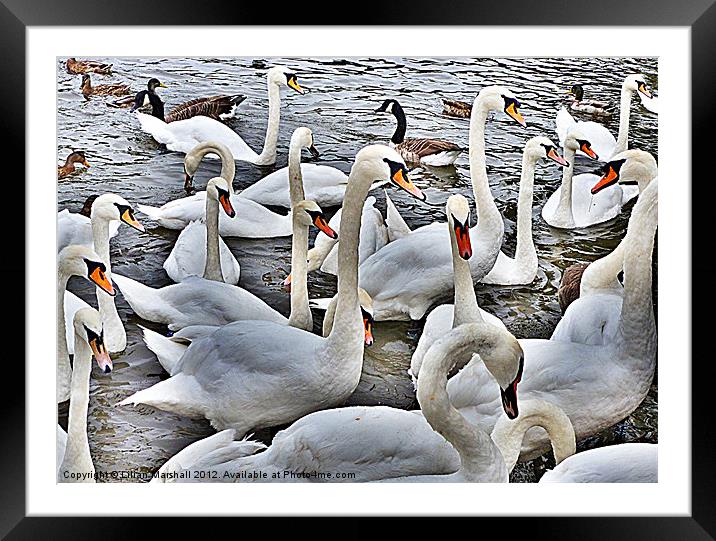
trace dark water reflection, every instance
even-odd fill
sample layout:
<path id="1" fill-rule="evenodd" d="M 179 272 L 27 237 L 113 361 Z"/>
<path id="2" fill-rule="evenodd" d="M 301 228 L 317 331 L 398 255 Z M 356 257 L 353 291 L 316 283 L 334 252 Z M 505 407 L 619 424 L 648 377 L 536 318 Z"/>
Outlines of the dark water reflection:
<path id="1" fill-rule="evenodd" d="M 398 98 L 408 114 L 408 136 L 438 136 L 468 147 L 468 121 L 441 116 L 441 96 L 471 101 L 483 85 L 503 84 L 511 88 L 523 104 L 522 111 L 530 126 L 524 130 L 500 114 L 489 120 L 487 131 L 487 165 L 493 194 L 505 220 L 505 251 L 514 254 L 517 195 L 522 148 L 528 137 L 545 134 L 557 142 L 553 121 L 558 108 L 566 102 L 564 91 L 575 82 L 584 83 L 587 97 L 605 98 L 618 105 L 620 85 L 625 74 L 641 71 L 656 89 L 656 59 L 474 59 L 422 58 L 296 59 L 192 58 L 147 59 L 107 58 L 116 68 L 112 77 L 94 76 L 94 82 L 125 82 L 138 92 L 150 77 L 157 77 L 170 88 L 160 90 L 168 107 L 198 96 L 238 92 L 248 96 L 232 125 L 255 150 L 262 146 L 267 115 L 265 68 L 278 62 L 292 67 L 310 93 L 304 96 L 283 90 L 278 167 L 286 165 L 289 136 L 298 125 L 311 127 L 323 163 L 348 171 L 355 154 L 363 145 L 387 141 L 394 128 L 392 119 L 372 113 L 384 98 Z M 73 149 L 85 149 L 92 168 L 58 184 L 58 208 L 77 212 L 88 195 L 113 191 L 133 203 L 159 205 L 182 196 L 182 154 L 168 152 L 140 130 L 136 119 L 125 110 L 108 108 L 103 97 L 85 101 L 78 90 L 81 77 L 68 75 L 58 59 L 58 162 Z M 115 360 L 115 371 L 109 376 L 93 373 L 90 407 L 90 442 L 97 471 L 132 470 L 150 473 L 181 448 L 212 432 L 205 421 L 193 421 L 146 407 L 114 407 L 123 398 L 166 377 L 154 356 L 144 346 L 137 324 L 142 323 L 119 294 L 116 300 L 128 334 L 128 349 Z M 563 269 L 575 262 L 592 261 L 613 249 L 625 232 L 629 209 L 614 221 L 578 233 L 553 230 L 540 219 L 540 208 L 561 180 L 558 166 L 542 163 L 537 167 L 534 210 L 534 237 L 540 259 L 539 276 L 533 285 L 509 288 L 483 285 L 476 290 L 482 307 L 499 316 L 517 337 L 548 337 L 561 315 L 555 293 Z M 414 405 L 414 392 L 405 372 L 423 323 L 382 323 L 376 327 L 376 343 L 366 354 L 363 378 L 349 404 L 386 404 L 404 408 Z M 290 269 L 290 239 L 262 240 L 226 239 L 242 267 L 241 285 L 287 315 L 290 303 L 280 284 Z M 126 228 L 112 242 L 113 269 L 157 288 L 170 283 L 162 267 L 179 232 L 161 229 L 149 222 L 149 233 L 142 235 Z M 655 384 L 647 400 L 629 419 L 580 445 L 585 448 L 621 441 L 657 441 L 657 390 Z M 466 152 L 452 168 L 416 170 L 414 177 L 433 203 L 442 203 L 455 192 L 472 198 Z M 657 118 L 635 102 L 632 108 L 629 145 L 657 154 Z M 441 209 L 422 206 L 395 190 L 390 195 L 412 228 L 443 218 Z M 274 169 L 238 162 L 235 189 L 241 190 Z M 316 273 L 309 283 L 312 298 L 334 294 L 336 278 Z M 536 480 L 550 459 L 539 459 L 516 469 L 513 480 Z M 194 180 L 199 187 L 219 172 L 219 162 L 207 161 Z M 83 283 L 74 280 L 70 288 L 94 305 L 93 291 Z M 594 163 L 577 160 L 576 173 L 593 171 Z M 611 132 L 617 133 L 617 115 L 606 123 Z M 383 192 L 377 191 L 378 205 L 384 210 Z M 320 328 L 321 316 L 317 313 L 316 328 Z"/>

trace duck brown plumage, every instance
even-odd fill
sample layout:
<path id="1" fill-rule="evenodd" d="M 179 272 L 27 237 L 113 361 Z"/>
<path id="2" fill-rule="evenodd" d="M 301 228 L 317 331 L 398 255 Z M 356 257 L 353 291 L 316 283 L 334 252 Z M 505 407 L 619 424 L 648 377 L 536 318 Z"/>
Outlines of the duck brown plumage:
<path id="1" fill-rule="evenodd" d="M 82 80 L 80 88 L 81 92 L 86 99 L 93 95 L 120 96 L 125 96 L 131 93 L 129 85 L 123 84 L 105 84 L 93 86 L 89 74 L 86 73 L 82 75 Z"/>
<path id="2" fill-rule="evenodd" d="M 64 165 L 58 167 L 58 179 L 64 178 L 76 172 L 75 166 L 76 162 L 82 164 L 87 168 L 91 167 L 89 163 L 86 159 L 84 152 L 80 151 L 73 151 L 66 159 Z"/>
<path id="3" fill-rule="evenodd" d="M 470 104 L 462 101 L 445 98 L 442 99 L 443 105 L 443 114 L 447 116 L 459 118 L 470 118 L 472 107 Z"/>
<path id="4" fill-rule="evenodd" d="M 580 295 L 581 279 L 588 265 L 583 263 L 578 263 L 572 265 L 566 269 L 563 273 L 558 290 L 558 300 L 563 314 L 566 311 L 568 306 L 577 299 Z"/>
<path id="5" fill-rule="evenodd" d="M 99 74 L 108 75 L 112 73 L 112 64 L 103 63 L 89 60 L 82 60 L 78 61 L 73 57 L 66 60 L 66 69 L 68 73 L 73 74 L 95 73 Z"/>

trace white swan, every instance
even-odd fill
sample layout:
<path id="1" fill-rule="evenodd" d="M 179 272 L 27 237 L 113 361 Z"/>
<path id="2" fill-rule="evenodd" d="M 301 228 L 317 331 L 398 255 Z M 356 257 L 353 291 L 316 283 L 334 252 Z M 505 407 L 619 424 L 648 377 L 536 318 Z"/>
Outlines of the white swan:
<path id="1" fill-rule="evenodd" d="M 270 447 L 261 453 L 246 452 L 247 442 L 234 441 L 234 431 L 230 429 L 190 445 L 162 466 L 159 481 L 192 482 L 191 470 L 211 471 L 217 482 L 362 482 L 393 479 L 397 477 L 431 474 L 451 474 L 460 468 L 460 457 L 453 447 L 429 425 L 425 418 L 409 411 L 383 406 L 357 406 L 318 411 L 303 417 L 275 436 Z M 557 463 L 574 453 L 575 437 L 568 418 L 557 408 L 541 400 L 521 402 L 521 414 L 517 420 L 510 421 L 503 417 L 493 431 L 492 438 L 504 457 L 508 471 L 514 467 L 524 433 L 534 426 L 544 427 L 550 435 Z M 495 376 L 510 379 L 509 370 L 514 368 L 519 348 L 509 352 L 509 338 L 482 334 L 483 351 L 499 351 L 499 342 L 508 342 L 507 353 L 499 362 L 505 362 L 505 367 L 497 367 Z M 442 427 L 451 422 L 443 417 L 433 420 Z M 265 477 L 252 476 L 250 472 L 265 472 Z M 284 471 L 296 472 L 300 475 L 285 475 Z M 339 471 L 345 476 L 334 476 Z"/>
<path id="2" fill-rule="evenodd" d="M 218 233 L 220 216 L 219 205 L 215 202 L 219 201 L 228 217 L 235 218 L 235 212 L 230 202 L 232 188 L 229 180 L 219 177 L 209 180 L 206 191 L 211 196 L 205 199 L 205 223 L 191 222 L 180 234 L 173 248 L 163 266 L 170 278 L 177 283 L 190 276 L 198 276 L 234 285 L 238 283 L 240 276 L 240 265 Z"/>
<path id="3" fill-rule="evenodd" d="M 71 391 L 67 434 L 57 425 L 57 482 L 94 482 L 94 467 L 91 456 L 87 432 L 87 417 L 89 398 L 89 382 L 93 354 L 101 370 L 106 373 L 112 370 L 112 361 L 103 341 L 103 331 L 100 314 L 94 308 L 83 308 L 75 314 L 73 322 L 75 349 L 71 382 Z"/>
<path id="4" fill-rule="evenodd" d="M 364 148 L 357 154 L 349 179 L 341 223 L 342 239 L 339 250 L 338 298 L 333 328 L 328 338 L 322 338 L 300 329 L 267 321 L 240 321 L 223 326 L 206 338 L 193 342 L 181 359 L 181 365 L 174 376 L 123 400 L 121 404 L 142 403 L 188 416 L 207 418 L 216 429 L 233 428 L 239 438 L 250 430 L 290 422 L 313 411 L 339 405 L 350 395 L 358 384 L 363 365 L 364 329 L 358 296 L 358 246 L 362 206 L 372 181 L 389 179 L 419 198 L 425 198 L 408 178 L 405 164 L 396 152 L 385 146 L 375 145 Z"/>
<path id="5" fill-rule="evenodd" d="M 369 257 L 390 242 L 412 232 L 390 198 L 386 190 L 384 190 L 386 202 L 386 216 L 385 220 L 380 212 L 375 206 L 376 199 L 371 195 L 367 198 L 363 208 L 359 248 L 359 265 Z M 337 275 L 338 240 L 320 236 L 308 253 L 308 273 L 321 269 L 322 272 Z M 329 225 L 339 233 L 341 214 L 340 208 L 329 221 Z"/>
<path id="6" fill-rule="evenodd" d="M 657 222 L 658 180 L 654 180 L 645 189 L 633 209 L 625 242 L 624 259 L 624 298 L 617 330 L 613 340 L 603 345 L 594 345 L 539 339 L 520 339 L 525 355 L 524 378 L 519 390 L 525 399 L 537 397 L 550 401 L 564 411 L 572 421 L 578 440 L 587 437 L 613 425 L 631 414 L 647 395 L 655 372 L 657 339 L 652 302 L 652 266 L 651 259 Z M 502 412 L 500 395 L 483 383 L 490 379 L 482 364 L 472 362 L 449 381 L 448 390 L 452 404 L 473 423 L 488 431 Z M 530 459 L 544 452 L 546 441 L 541 435 L 534 431 L 527 435 L 521 458 Z"/>
<path id="7" fill-rule="evenodd" d="M 125 199 L 115 194 L 104 194 L 92 199 L 89 212 L 90 217 L 87 223 L 89 227 L 90 243 L 85 245 L 92 247 L 104 263 L 107 278 L 111 283 L 111 265 L 109 247 L 109 243 L 113 230 L 115 233 L 121 222 L 140 232 L 144 232 L 144 227 L 136 220 L 133 209 Z M 105 332 L 105 343 L 111 352 L 122 352 L 126 347 L 126 335 L 123 324 L 117 312 L 113 297 L 97 290 L 97 301 L 100 314 L 102 315 Z M 89 305 L 71 292 L 67 292 L 64 297 L 65 323 L 67 334 L 68 353 L 73 353 L 74 340 L 72 326 L 72 322 L 76 311 Z M 84 237 L 85 224 L 81 224 L 82 233 L 73 237 Z M 76 225 L 82 223 L 77 219 L 71 218 Z M 85 219 L 83 215 L 68 214 Z"/>
<path id="8" fill-rule="evenodd" d="M 162 118 L 137 112 L 135 113 L 143 130 L 148 133 L 158 142 L 166 145 L 169 150 L 188 153 L 198 144 L 209 141 L 220 142 L 228 147 L 234 159 L 248 162 L 258 165 L 270 165 L 276 162 L 276 149 L 280 118 L 280 86 L 287 86 L 302 94 L 306 93 L 297 82 L 296 75 L 285 67 L 277 66 L 268 70 L 267 76 L 269 107 L 268 122 L 263 150 L 260 155 L 250 148 L 238 134 L 221 122 L 205 116 L 198 116 L 183 120 L 174 121 L 168 124 Z"/>
<path id="9" fill-rule="evenodd" d="M 236 212 L 236 217 L 231 219 L 227 216 L 219 215 L 219 232 L 221 236 L 253 238 L 266 238 L 287 236 L 291 235 L 292 223 L 290 212 L 286 215 L 277 214 L 257 203 L 234 194 L 232 187 L 231 203 Z M 160 207 L 145 205 L 138 205 L 138 209 L 167 229 L 183 229 L 192 222 L 201 220 L 205 217 L 206 191 L 201 191 L 191 196 L 171 201 Z M 188 171 L 196 170 L 203 157 L 209 154 L 215 154 L 220 157 L 222 164 L 220 175 L 231 185 L 235 175 L 235 163 L 228 148 L 224 144 L 214 141 L 209 141 L 196 146 L 185 156 L 184 165 L 186 178 L 185 186 L 190 185 Z"/>
<path id="10" fill-rule="evenodd" d="M 116 274 L 115 281 L 133 310 L 143 319 L 168 325 L 171 330 L 177 330 L 190 325 L 222 325 L 241 320 L 266 320 L 281 324 L 289 323 L 286 318 L 258 297 L 240 287 L 221 282 L 218 262 L 220 255 L 217 235 L 213 244 L 207 245 L 207 262 L 204 277 L 190 276 L 179 283 L 156 289 L 144 285 L 130 278 Z M 327 235 L 336 235 L 328 226 L 320 208 L 314 202 L 301 201 L 296 205 L 293 219 L 295 228 L 291 258 L 296 257 L 301 263 L 296 265 L 305 269 L 308 238 L 308 226 L 314 224 Z M 226 215 L 231 216 L 234 212 L 232 205 L 233 199 L 226 196 L 229 185 L 223 177 L 217 177 L 209 183 L 207 206 L 213 205 L 215 210 L 208 210 L 207 214 L 216 217 L 220 201 Z M 292 318 L 299 318 L 303 325 L 312 327 L 307 288 L 302 290 L 297 287 L 292 297 Z M 223 185 L 223 193 L 211 188 L 217 183 Z M 295 180 L 300 185 L 300 176 Z M 297 306 L 298 302 L 301 306 L 301 311 Z"/>
<path id="11" fill-rule="evenodd" d="M 62 250 L 58 256 L 57 309 L 57 403 L 62 402 L 68 399 L 70 394 L 71 371 L 66 335 L 66 326 L 64 314 L 64 300 L 66 287 L 71 276 L 78 276 L 86 278 L 101 288 L 108 294 L 114 296 L 115 292 L 105 273 L 106 268 L 100 257 L 90 248 L 80 245 L 71 245 Z"/>
<path id="12" fill-rule="evenodd" d="M 88 197 L 84 204 L 83 209 L 78 213 L 72 213 L 67 209 L 57 212 L 57 254 L 66 247 L 73 244 L 81 244 L 89 247 L 93 247 L 92 229 L 90 215 L 92 205 L 98 196 L 94 195 Z M 109 233 L 109 237 L 112 238 L 117 235 L 120 225 L 119 221 L 114 220 L 110 222 Z"/>
<path id="13" fill-rule="evenodd" d="M 640 74 L 630 74 L 624 79 L 621 90 L 620 106 L 619 127 L 617 139 L 615 139 L 609 130 L 599 123 L 593 122 L 577 122 L 565 108 L 561 108 L 556 117 L 556 129 L 561 145 L 564 146 L 565 138 L 569 130 L 576 124 L 584 137 L 591 143 L 591 147 L 601 160 L 608 160 L 614 155 L 628 149 L 628 137 L 630 110 L 632 97 L 635 91 L 651 99 L 651 94 L 645 82 L 644 76 Z"/>
<path id="14" fill-rule="evenodd" d="M 555 340 L 595 345 L 605 344 L 613 340 L 619 327 L 624 289 L 617 276 L 623 269 L 625 252 L 628 242 L 625 237 L 613 251 L 602 258 L 589 264 L 582 274 L 578 302 L 571 302 L 552 334 L 551 339 Z M 636 182 L 639 192 L 643 192 L 649 184 L 657 177 L 658 171 L 656 162 L 652 155 L 644 151 L 632 149 L 619 154 L 607 165 L 605 178 L 612 175 L 611 171 L 616 171 L 617 179 L 611 182 L 630 183 Z M 604 184 L 600 178 L 597 185 Z"/>
<path id="15" fill-rule="evenodd" d="M 435 223 L 420 228 L 388 244 L 363 262 L 360 267 L 360 285 L 373 297 L 376 320 L 401 319 L 420 319 L 431 305 L 453 287 L 452 258 L 448 233 L 443 223 Z M 490 111 L 504 111 L 523 125 L 524 120 L 518 110 L 519 104 L 510 91 L 501 86 L 491 86 L 483 89 L 476 98 L 472 109 L 470 127 L 470 172 L 480 225 L 471 240 L 476 252 L 470 260 L 471 273 L 474 280 L 478 280 L 487 274 L 494 264 L 501 247 L 504 228 L 502 217 L 496 206 L 489 187 L 485 161 L 485 124 Z"/>
<path id="16" fill-rule="evenodd" d="M 545 483 L 658 483 L 658 445 L 645 443 L 627 443 L 593 449 L 575 454 L 545 473 L 539 482 Z"/>
<path id="17" fill-rule="evenodd" d="M 536 277 L 538 269 L 538 259 L 532 235 L 532 210 L 535 170 L 537 161 L 542 158 L 548 158 L 563 166 L 572 166 L 557 151 L 556 147 L 552 141 L 545 137 L 534 137 L 527 141 L 524 148 L 517 211 L 517 244 L 514 258 L 510 258 L 504 252 L 500 251 L 493 267 L 480 281 L 487 284 L 512 285 L 530 284 Z"/>
<path id="18" fill-rule="evenodd" d="M 596 160 L 601 157 L 592 150 L 591 142 L 584 137 L 579 126 L 575 124 L 566 135 L 564 142 L 564 155 L 569 164 L 563 173 L 561 185 L 550 196 L 542 209 L 542 217 L 550 226 L 565 229 L 571 229 L 587 227 L 611 220 L 620 213 L 624 200 L 631 197 L 625 197 L 621 186 L 615 186 L 595 196 L 591 190 L 599 179 L 598 175 L 591 173 L 573 175 L 574 170 L 575 154 L 578 150 L 584 152 L 589 158 Z"/>
<path id="19" fill-rule="evenodd" d="M 470 213 L 469 203 L 463 195 L 453 195 L 448 198 L 446 206 L 447 226 L 451 243 L 454 284 L 454 304 L 441 304 L 428 314 L 417 346 L 411 358 L 409 373 L 416 384 L 422 362 L 426 353 L 435 341 L 446 334 L 452 329 L 466 323 L 488 322 L 506 331 L 506 328 L 500 319 L 478 307 L 468 261 L 472 254 L 469 231 Z M 468 359 L 455 359 L 456 364 L 465 365 Z"/>

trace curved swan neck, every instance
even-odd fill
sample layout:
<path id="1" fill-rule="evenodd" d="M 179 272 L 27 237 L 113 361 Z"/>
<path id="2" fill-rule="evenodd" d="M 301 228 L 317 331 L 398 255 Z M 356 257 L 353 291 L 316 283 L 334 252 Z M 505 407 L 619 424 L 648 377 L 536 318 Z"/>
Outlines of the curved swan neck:
<path id="1" fill-rule="evenodd" d="M 268 80 L 268 87 L 269 109 L 268 121 L 263 150 L 255 162 L 258 165 L 270 165 L 276 162 L 277 147 L 277 143 L 279 131 L 280 115 L 280 91 L 278 85 Z"/>
<path id="2" fill-rule="evenodd" d="M 601 289 L 621 289 L 618 279 L 618 275 L 623 269 L 625 244 L 623 239 L 611 253 L 589 264 L 583 273 L 580 285 L 580 296 L 584 296 Z"/>
<path id="3" fill-rule="evenodd" d="M 460 476 L 468 480 L 480 481 L 493 476 L 496 468 L 502 481 L 507 481 L 507 471 L 501 454 L 488 434 L 470 424 L 450 402 L 447 391 L 447 375 L 454 363 L 458 351 L 480 353 L 484 343 L 480 331 L 487 323 L 473 323 L 456 328 L 433 344 L 424 357 L 417 384 L 417 398 L 425 418 L 434 430 L 441 434 L 457 451 L 461 459 Z"/>
<path id="4" fill-rule="evenodd" d="M 398 102 L 393 102 L 392 109 L 392 113 L 395 118 L 397 122 L 396 130 L 391 138 L 391 142 L 396 145 L 404 142 L 407 125 L 406 117 L 404 111 Z"/>
<path id="5" fill-rule="evenodd" d="M 522 169 L 517 209 L 517 238 L 515 260 L 522 267 L 531 267 L 537 265 L 537 255 L 533 239 L 532 228 L 532 213 L 534 182 L 536 164 L 536 160 L 525 153 L 522 160 Z"/>
<path id="6" fill-rule="evenodd" d="M 298 213 L 294 209 L 291 266 L 292 277 L 290 298 L 291 302 L 291 308 L 288 325 L 309 331 L 313 330 L 313 321 L 309 303 L 307 283 L 307 257 L 309 233 L 308 228 L 300 223 Z"/>
<path id="7" fill-rule="evenodd" d="M 632 96 L 632 91 L 623 86 L 622 85 L 620 100 L 620 106 L 619 129 L 614 155 L 615 155 L 628 149 L 628 136 L 630 116 L 630 108 Z"/>
<path id="8" fill-rule="evenodd" d="M 459 254 L 456 236 L 452 218 L 450 216 L 448 222 L 451 242 L 454 282 L 454 297 L 453 320 L 453 329 L 464 323 L 482 321 L 482 317 L 479 310 L 469 265 L 469 262 L 463 259 Z"/>
<path id="9" fill-rule="evenodd" d="M 518 460 L 526 431 L 536 426 L 541 427 L 548 433 L 557 465 L 576 452 L 576 437 L 571 421 L 561 409 L 551 403 L 537 399 L 521 401 L 520 406 L 520 415 L 512 421 L 506 417 L 500 417 L 492 432 L 492 439 L 503 455 L 507 469 L 511 472 Z"/>
<path id="10" fill-rule="evenodd" d="M 501 216 L 494 201 L 489 185 L 486 168 L 485 145 L 485 126 L 489 109 L 478 94 L 474 103 L 470 119 L 469 150 L 470 174 L 478 217 L 483 227 L 489 223 L 495 221 L 496 225 L 504 227 Z"/>
<path id="11" fill-rule="evenodd" d="M 58 270 L 57 299 L 57 402 L 64 401 L 69 397 L 71 376 L 72 372 L 70 364 L 67 344 L 66 339 L 66 327 L 64 311 L 64 300 L 66 287 L 70 277 Z"/>
<path id="12" fill-rule="evenodd" d="M 557 208 L 555 212 L 555 218 L 563 226 L 571 227 L 575 225 L 572 208 L 572 182 L 574 169 L 575 151 L 566 145 L 563 147 L 564 153 L 564 158 L 569 164 L 563 171 L 562 181 L 560 191 L 560 196 Z"/>
<path id="13" fill-rule="evenodd" d="M 86 470 L 78 473 L 88 473 L 85 468 L 89 467 L 93 470 L 87 432 L 87 416 L 89 401 L 89 382 L 91 370 L 91 351 L 87 343 L 75 334 L 75 343 L 74 366 L 71 379 L 71 397 L 69 410 L 67 440 L 64 459 L 62 465 L 63 470 L 82 468 Z"/>
<path id="14" fill-rule="evenodd" d="M 206 279 L 220 282 L 224 281 L 221 265 L 220 255 L 219 222 L 219 202 L 207 195 L 206 200 L 206 219 L 205 223 L 206 229 L 206 256 L 205 267 L 203 277 Z"/>
<path id="15" fill-rule="evenodd" d="M 209 142 L 200 143 L 192 150 L 192 154 L 194 154 L 201 160 L 208 154 L 212 153 L 218 155 L 221 161 L 221 169 L 220 176 L 228 181 L 233 191 L 233 182 L 235 175 L 235 161 L 230 149 L 224 145 L 219 143 L 209 141 Z"/>
<path id="16" fill-rule="evenodd" d="M 358 297 L 358 267 L 360 231 L 363 205 L 367 196 L 372 180 L 367 171 L 363 170 L 366 166 L 359 161 L 355 161 L 349 176 L 345 193 L 339 230 L 341 239 L 338 245 L 338 285 L 337 300 L 334 324 L 328 339 L 341 347 L 342 342 L 358 342 L 361 348 L 363 343 L 363 334 L 355 330 L 363 326 Z"/>
<path id="17" fill-rule="evenodd" d="M 651 358 L 655 352 L 656 342 L 656 332 L 652 300 L 652 259 L 655 235 L 658 223 L 658 180 L 653 180 L 640 196 L 633 209 L 624 243 L 624 297 L 619 325 L 622 346 L 628 355 L 638 359 Z"/>

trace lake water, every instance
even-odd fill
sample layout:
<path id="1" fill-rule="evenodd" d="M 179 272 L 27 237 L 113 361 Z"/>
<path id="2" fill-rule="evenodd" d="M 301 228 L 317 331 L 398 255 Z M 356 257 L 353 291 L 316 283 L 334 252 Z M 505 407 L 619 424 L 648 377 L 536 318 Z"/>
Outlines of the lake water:
<path id="1" fill-rule="evenodd" d="M 135 92 L 146 88 L 147 79 L 155 76 L 169 87 L 158 91 L 168 108 L 199 96 L 240 93 L 248 97 L 230 124 L 254 150 L 262 148 L 267 116 L 265 70 L 276 63 L 290 66 L 309 93 L 303 96 L 283 88 L 277 165 L 262 168 L 238 161 L 234 188 L 239 191 L 279 167 L 286 166 L 289 136 L 299 125 L 312 128 L 320 162 L 348 172 L 356 152 L 369 143 L 387 143 L 396 125 L 391 117 L 373 113 L 385 98 L 397 98 L 407 113 L 409 136 L 440 137 L 468 147 L 468 121 L 442 116 L 441 96 L 471 102 L 483 86 L 503 83 L 519 98 L 529 128 L 522 128 L 502 114 L 492 116 L 487 127 L 487 167 L 493 194 L 505 221 L 505 252 L 514 255 L 516 209 L 522 148 L 529 136 L 546 135 L 558 144 L 554 123 L 558 108 L 569 103 L 565 92 L 573 83 L 583 83 L 586 98 L 607 99 L 618 108 L 620 86 L 625 75 L 641 71 L 652 89 L 657 90 L 657 59 L 593 58 L 514 58 L 492 59 L 446 58 L 286 58 L 100 58 L 115 65 L 113 76 L 93 75 L 93 83 L 124 82 Z M 63 57 L 57 64 L 58 163 L 74 149 L 85 150 L 91 169 L 58 182 L 58 208 L 78 212 L 88 195 L 114 192 L 134 204 L 159 205 L 183 196 L 183 155 L 168 151 L 139 129 L 139 122 L 126 110 L 106 107 L 110 98 L 94 97 L 87 102 L 79 92 L 80 77 L 66 74 Z M 93 370 L 89 417 L 90 444 L 97 472 L 130 471 L 150 473 L 188 444 L 213 432 L 206 421 L 194 421 L 147 407 L 115 407 L 120 400 L 167 377 L 151 352 L 143 345 L 138 323 L 162 332 L 166 329 L 137 318 L 119 293 L 116 304 L 127 331 L 128 349 L 114 359 L 115 370 L 108 376 Z M 575 262 L 591 262 L 612 250 L 624 235 L 631 205 L 614 221 L 582 231 L 558 231 L 541 220 L 540 209 L 561 181 L 561 167 L 544 161 L 537 166 L 533 210 L 534 238 L 540 260 L 539 274 L 533 285 L 516 287 L 479 286 L 476 291 L 481 307 L 499 316 L 517 337 L 548 337 L 561 316 L 556 294 L 562 270 Z M 379 322 L 375 329 L 376 343 L 366 351 L 362 381 L 348 404 L 384 404 L 402 408 L 416 408 L 414 392 L 406 372 L 423 323 Z M 241 264 L 241 285 L 287 315 L 290 301 L 281 284 L 290 269 L 290 237 L 264 240 L 225 239 Z M 179 232 L 165 230 L 138 213 L 149 232 L 142 235 L 125 226 L 111 244 L 112 269 L 156 288 L 171 283 L 162 267 Z M 616 442 L 657 441 L 657 381 L 645 401 L 628 419 L 579 445 L 580 450 Z M 433 203 L 443 203 L 452 193 L 460 193 L 472 199 L 466 151 L 451 168 L 416 170 L 412 177 Z M 657 117 L 634 100 L 631 115 L 629 146 L 649 151 L 658 158 Z M 412 229 L 444 217 L 444 208 L 423 206 L 406 194 L 393 190 L 390 195 Z M 535 481 L 552 461 L 546 457 L 516 467 L 512 481 Z M 318 272 L 308 278 L 311 298 L 335 294 L 336 279 Z M 220 171 L 219 161 L 206 159 L 194 181 L 199 190 Z M 70 289 L 95 306 L 94 289 L 81 279 L 72 279 Z M 595 163 L 577 159 L 575 174 L 595 170 Z M 605 124 L 616 135 L 618 112 Z M 381 190 L 374 192 L 380 209 L 385 209 Z M 267 443 L 276 429 L 258 434 Z M 321 329 L 322 313 L 314 316 L 316 330 Z"/>

